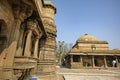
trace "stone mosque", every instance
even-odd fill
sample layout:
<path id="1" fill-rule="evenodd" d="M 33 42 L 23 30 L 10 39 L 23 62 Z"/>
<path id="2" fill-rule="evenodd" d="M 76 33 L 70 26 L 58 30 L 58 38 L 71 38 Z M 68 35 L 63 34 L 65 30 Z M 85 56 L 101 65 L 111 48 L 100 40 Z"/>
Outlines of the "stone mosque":
<path id="1" fill-rule="evenodd" d="M 98 68 L 102 68 L 104 69 L 111 68 L 115 67 L 113 68 L 120 68 L 120 50 L 116 49 L 112 50 L 109 50 L 108 42 L 106 41 L 101 41 L 94 36 L 87 34 L 84 35 L 77 40 L 75 44 L 72 48 L 71 50 L 65 58 L 66 58 L 66 66 L 69 68 L 81 69 L 85 69 L 94 68 L 92 69 Z M 115 65 L 113 65 L 113 62 L 115 62 Z"/>

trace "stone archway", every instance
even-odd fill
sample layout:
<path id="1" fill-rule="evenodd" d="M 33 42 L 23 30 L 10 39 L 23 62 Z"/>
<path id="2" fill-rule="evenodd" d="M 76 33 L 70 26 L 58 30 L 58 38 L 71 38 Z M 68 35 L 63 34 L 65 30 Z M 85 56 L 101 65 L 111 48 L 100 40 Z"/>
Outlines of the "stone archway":
<path id="1" fill-rule="evenodd" d="M 4 20 L 0 19 L 0 54 L 7 45 L 7 34 L 8 32 L 7 25 Z"/>
<path id="2" fill-rule="evenodd" d="M 95 66 L 98 67 L 104 67 L 104 57 L 102 56 L 95 56 L 94 61 L 95 59 Z"/>
<path id="3" fill-rule="evenodd" d="M 3 71 L 4 61 L 6 54 L 7 40 L 7 25 L 4 20 L 0 19 L 0 77 L 1 79 L 3 75 Z M 2 76 L 1 77 L 1 75 L 2 75 Z"/>

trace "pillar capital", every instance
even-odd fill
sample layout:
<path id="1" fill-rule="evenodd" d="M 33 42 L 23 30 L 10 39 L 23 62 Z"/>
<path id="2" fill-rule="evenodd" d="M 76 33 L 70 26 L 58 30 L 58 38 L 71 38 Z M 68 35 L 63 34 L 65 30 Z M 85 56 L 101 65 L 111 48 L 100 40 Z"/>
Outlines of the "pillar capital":
<path id="1" fill-rule="evenodd" d="M 28 29 L 27 31 L 28 33 L 32 32 L 32 29 Z"/>
<path id="2" fill-rule="evenodd" d="M 36 35 L 36 39 L 40 39 L 42 35 L 38 35 L 37 37 Z"/>
<path id="3" fill-rule="evenodd" d="M 37 26 L 37 25 L 35 20 L 31 20 L 31 18 L 27 23 L 27 27 L 29 30 L 33 30 L 38 27 Z"/>

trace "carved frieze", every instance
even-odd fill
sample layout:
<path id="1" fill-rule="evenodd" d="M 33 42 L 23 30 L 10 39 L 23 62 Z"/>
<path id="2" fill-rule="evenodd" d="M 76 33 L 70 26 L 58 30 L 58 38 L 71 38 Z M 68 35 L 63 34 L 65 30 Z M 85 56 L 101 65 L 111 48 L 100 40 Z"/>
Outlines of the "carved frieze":
<path id="1" fill-rule="evenodd" d="M 51 27 L 55 28 L 56 26 L 53 21 L 53 20 L 48 19 L 44 18 L 43 20 L 43 24 L 46 26 L 47 25 L 51 25 Z"/>
<path id="2" fill-rule="evenodd" d="M 38 63 L 34 62 L 29 62 L 25 61 L 27 62 L 15 62 L 14 65 L 14 69 L 22 69 L 27 68 L 31 68 L 36 67 L 34 66 Z"/>
<path id="3" fill-rule="evenodd" d="M 56 25 L 55 25 L 53 20 L 45 18 L 43 18 L 43 23 L 45 27 L 45 29 L 49 36 L 49 33 L 55 35 L 56 35 L 57 30 L 56 29 Z"/>

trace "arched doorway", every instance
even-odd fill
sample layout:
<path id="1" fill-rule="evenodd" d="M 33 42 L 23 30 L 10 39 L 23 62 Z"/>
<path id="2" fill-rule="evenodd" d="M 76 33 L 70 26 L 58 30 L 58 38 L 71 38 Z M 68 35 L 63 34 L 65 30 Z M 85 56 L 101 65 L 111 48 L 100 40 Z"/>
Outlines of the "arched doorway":
<path id="1" fill-rule="evenodd" d="M 94 58 L 96 68 L 97 67 L 104 67 L 104 57 L 102 56 L 95 56 Z"/>
<path id="2" fill-rule="evenodd" d="M 109 67 L 113 67 L 113 63 L 112 65 L 114 59 L 116 62 L 116 57 L 114 56 L 107 56 L 106 59 L 108 68 Z M 116 63 L 115 66 L 116 67 L 117 67 Z"/>

